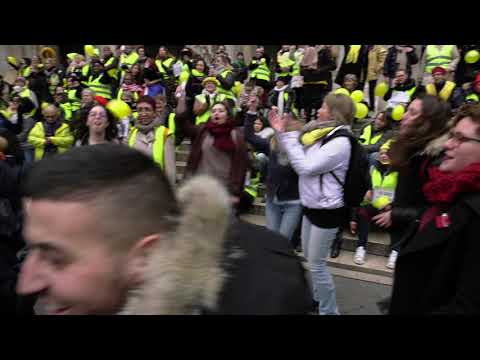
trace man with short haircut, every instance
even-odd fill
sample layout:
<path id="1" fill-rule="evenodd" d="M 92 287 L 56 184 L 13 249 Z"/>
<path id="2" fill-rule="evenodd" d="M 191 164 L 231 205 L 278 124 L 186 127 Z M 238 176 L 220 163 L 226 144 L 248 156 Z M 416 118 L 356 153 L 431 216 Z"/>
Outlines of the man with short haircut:
<path id="1" fill-rule="evenodd" d="M 150 158 L 135 150 L 120 145 L 102 144 L 94 146 L 75 148 L 66 153 L 35 164 L 24 183 L 23 194 L 25 198 L 26 218 L 24 232 L 29 251 L 22 268 L 17 287 L 19 294 L 37 294 L 40 302 L 49 314 L 305 314 L 312 302 L 302 266 L 290 248 L 286 239 L 260 227 L 235 220 L 230 215 L 229 197 L 222 185 L 215 180 L 205 176 L 193 178 L 174 194 L 164 174 Z"/>

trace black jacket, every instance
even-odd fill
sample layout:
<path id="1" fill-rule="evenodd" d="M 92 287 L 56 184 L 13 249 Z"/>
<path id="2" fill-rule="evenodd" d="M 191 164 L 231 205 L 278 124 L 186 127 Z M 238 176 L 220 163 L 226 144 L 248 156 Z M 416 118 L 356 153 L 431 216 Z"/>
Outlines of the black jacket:
<path id="1" fill-rule="evenodd" d="M 360 51 L 357 62 L 355 63 L 345 63 L 347 55 L 350 49 L 350 45 L 344 45 L 345 55 L 343 59 L 336 77 L 335 82 L 343 87 L 343 82 L 345 75 L 349 74 L 353 74 L 357 76 L 360 87 L 362 89 L 365 82 L 367 73 L 368 65 L 368 45 L 362 45 Z"/>
<path id="2" fill-rule="evenodd" d="M 457 45 L 459 50 L 460 60 L 457 66 L 455 73 L 455 82 L 459 87 L 465 83 L 469 82 L 473 82 L 476 75 L 480 69 L 480 60 L 473 64 L 469 64 L 465 62 L 465 55 L 468 51 L 473 50 L 480 51 L 480 45 Z"/>
<path id="3" fill-rule="evenodd" d="M 331 72 L 335 70 L 336 64 L 330 49 L 324 48 L 318 52 L 318 65 L 316 70 L 301 68 L 301 74 L 304 78 L 304 83 L 322 81 L 326 81 L 327 83 L 326 87 L 330 88 L 331 86 L 332 77 Z"/>
<path id="4" fill-rule="evenodd" d="M 257 115 L 247 114 L 245 118 L 244 129 L 245 140 L 254 147 L 256 151 L 263 153 L 269 156 L 269 160 L 267 168 L 267 177 L 266 181 L 267 191 L 267 197 L 271 199 L 277 196 L 280 201 L 299 200 L 298 179 L 298 175 L 290 165 L 281 165 L 278 160 L 278 152 L 270 150 L 270 141 L 255 135 L 253 125 Z"/>
<path id="5" fill-rule="evenodd" d="M 409 238 L 401 248 L 396 264 L 390 310 L 390 314 L 480 314 L 480 263 L 477 258 L 480 251 L 480 243 L 478 236 L 480 217 L 480 193 L 467 195 L 457 201 L 448 212 L 452 224 L 446 228 L 437 228 L 435 221 L 430 222 L 426 227 Z"/>
<path id="6" fill-rule="evenodd" d="M 307 314 L 311 308 L 312 298 L 302 265 L 290 246 L 286 238 L 263 227 L 236 220 L 229 228 L 228 239 L 225 245 L 225 252 L 229 254 L 234 247 L 245 255 L 228 261 L 225 265 L 225 271 L 230 275 L 221 292 L 218 307 L 214 314 L 221 315 L 244 315 Z"/>
<path id="7" fill-rule="evenodd" d="M 397 70 L 397 62 L 396 64 L 397 50 L 394 44 L 393 46 L 389 48 L 385 62 L 384 67 L 384 76 L 390 78 L 394 78 Z M 411 77 L 412 71 L 412 65 L 417 64 L 419 60 L 416 54 L 415 50 L 406 54 L 407 56 L 407 72 L 409 77 Z M 415 47 L 412 45 L 406 45 L 413 48 Z"/>

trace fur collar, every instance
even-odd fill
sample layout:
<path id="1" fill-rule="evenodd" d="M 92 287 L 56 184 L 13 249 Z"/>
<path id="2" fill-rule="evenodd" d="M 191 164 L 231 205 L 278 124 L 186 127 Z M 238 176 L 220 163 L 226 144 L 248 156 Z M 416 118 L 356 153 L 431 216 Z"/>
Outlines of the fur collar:
<path id="1" fill-rule="evenodd" d="M 182 210 L 182 214 L 177 229 L 173 234 L 165 236 L 165 240 L 158 243 L 149 258 L 144 283 L 140 288 L 131 291 L 121 314 L 154 314 L 158 315 L 169 314 L 195 314 L 196 310 L 202 308 L 214 311 L 217 304 L 219 293 L 223 287 L 226 276 L 222 268 L 222 262 L 225 239 L 230 217 L 230 202 L 228 194 L 221 184 L 216 180 L 207 176 L 197 176 L 190 179 L 178 190 L 177 194 Z"/>
<path id="2" fill-rule="evenodd" d="M 448 133 L 446 133 L 434 139 L 433 139 L 428 143 L 427 144 L 422 152 L 422 153 L 431 157 L 435 157 L 437 156 L 444 150 L 443 147 L 448 140 Z"/>

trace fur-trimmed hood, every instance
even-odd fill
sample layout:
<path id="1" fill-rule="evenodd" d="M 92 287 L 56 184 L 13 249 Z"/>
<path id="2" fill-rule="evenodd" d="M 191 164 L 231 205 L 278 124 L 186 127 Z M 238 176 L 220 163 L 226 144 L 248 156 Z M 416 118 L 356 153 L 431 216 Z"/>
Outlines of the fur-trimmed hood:
<path id="1" fill-rule="evenodd" d="M 444 146 L 447 141 L 448 141 L 449 137 L 448 132 L 432 140 L 427 144 L 421 154 L 425 154 L 431 157 L 435 157 L 439 155 L 444 149 L 443 145 Z"/>
<path id="2" fill-rule="evenodd" d="M 199 309 L 215 310 L 218 300 L 219 294 L 223 287 L 226 275 L 222 269 L 222 262 L 226 233 L 230 220 L 230 201 L 228 193 L 218 181 L 208 176 L 196 176 L 187 181 L 177 190 L 177 195 L 182 211 L 178 226 L 175 232 L 156 244 L 148 260 L 147 268 L 143 285 L 139 288 L 131 291 L 121 314 L 153 315 L 178 314 L 192 314 L 197 313 Z"/>

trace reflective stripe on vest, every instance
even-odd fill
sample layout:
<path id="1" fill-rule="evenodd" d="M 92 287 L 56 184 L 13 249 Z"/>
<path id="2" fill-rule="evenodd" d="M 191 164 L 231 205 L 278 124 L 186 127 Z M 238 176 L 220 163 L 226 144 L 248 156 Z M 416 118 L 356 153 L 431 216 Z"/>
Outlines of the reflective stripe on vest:
<path id="1" fill-rule="evenodd" d="M 209 105 L 207 110 L 202 114 L 196 116 L 195 123 L 197 125 L 199 125 L 208 121 L 210 117 L 212 108 L 214 103 L 224 101 L 227 97 L 223 94 L 216 94 L 213 100 Z M 203 103 L 207 103 L 206 95 L 204 94 L 200 94 L 195 97 L 199 102 Z"/>
<path id="2" fill-rule="evenodd" d="M 468 101 L 472 101 L 479 102 L 479 98 L 477 94 L 473 93 L 469 95 L 468 95 L 465 100 Z"/>
<path id="3" fill-rule="evenodd" d="M 373 192 L 372 205 L 374 205 L 376 200 L 382 197 L 386 197 L 390 200 L 390 204 L 394 199 L 394 195 L 395 191 L 398 181 L 398 172 L 389 172 L 386 176 L 382 176 L 379 170 L 372 165 L 371 174 L 371 179 Z"/>
<path id="4" fill-rule="evenodd" d="M 453 45 L 444 45 L 440 51 L 436 45 L 428 45 L 425 51 L 426 55 L 425 68 L 425 72 L 431 73 L 434 67 L 441 66 L 447 68 L 451 62 L 453 58 Z"/>
<path id="5" fill-rule="evenodd" d="M 164 126 L 160 126 L 155 129 L 155 138 L 152 151 L 153 157 L 154 162 L 159 165 L 162 170 L 164 170 L 164 145 L 169 135 L 169 130 Z M 129 147 L 134 148 L 136 142 L 138 130 L 137 128 L 133 128 L 130 133 L 128 143 Z"/>
<path id="6" fill-rule="evenodd" d="M 100 82 L 104 75 L 103 74 L 99 76 L 94 80 L 91 79 L 93 79 L 93 75 L 90 76 L 87 85 L 90 88 L 94 91 L 96 96 L 97 95 L 103 97 L 106 99 L 112 99 L 111 92 L 111 85 L 109 84 L 104 84 Z"/>
<path id="7" fill-rule="evenodd" d="M 372 138 L 372 131 L 373 127 L 371 123 L 364 128 L 364 129 L 361 136 L 359 138 L 360 143 L 363 145 L 373 145 L 377 143 L 381 138 L 383 134 L 381 133 L 377 135 Z"/>
<path id="8" fill-rule="evenodd" d="M 442 89 L 438 95 L 443 101 L 448 101 L 456 85 L 455 83 L 447 80 Z M 434 84 L 429 84 L 426 86 L 426 90 L 429 95 L 437 96 L 437 90 Z"/>
<path id="9" fill-rule="evenodd" d="M 67 95 L 68 93 L 68 98 L 71 104 L 71 108 L 72 112 L 74 112 L 80 109 L 81 105 L 80 99 L 77 98 L 76 95 L 77 90 L 75 89 L 70 89 L 72 90 L 68 90 Z"/>

